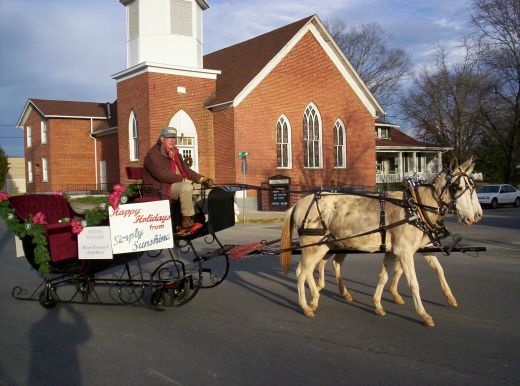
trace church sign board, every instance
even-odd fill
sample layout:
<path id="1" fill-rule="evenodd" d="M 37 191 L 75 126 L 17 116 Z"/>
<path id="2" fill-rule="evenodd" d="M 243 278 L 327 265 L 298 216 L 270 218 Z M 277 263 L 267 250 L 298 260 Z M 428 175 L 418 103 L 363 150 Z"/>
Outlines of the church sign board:
<path id="1" fill-rule="evenodd" d="M 290 204 L 290 177 L 279 175 L 269 177 L 269 193 L 270 191 L 269 200 L 270 210 L 275 211 L 284 211 L 288 209 Z"/>

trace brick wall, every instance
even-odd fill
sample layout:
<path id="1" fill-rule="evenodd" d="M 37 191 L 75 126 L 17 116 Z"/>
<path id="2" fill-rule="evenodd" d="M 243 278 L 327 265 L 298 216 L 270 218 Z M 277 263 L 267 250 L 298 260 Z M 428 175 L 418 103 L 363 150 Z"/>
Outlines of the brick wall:
<path id="1" fill-rule="evenodd" d="M 111 188 L 112 185 L 120 182 L 119 158 L 118 149 L 118 133 L 98 137 L 97 149 L 98 153 L 98 169 L 99 167 L 99 162 L 105 159 L 106 163 L 106 167 L 108 188 Z"/>
<path id="2" fill-rule="evenodd" d="M 282 174 L 292 178 L 292 187 L 329 185 L 331 179 L 337 183 L 373 186 L 375 182 L 375 153 L 374 120 L 315 39 L 311 33 L 307 33 L 302 39 L 281 62 L 239 106 L 235 108 L 234 116 L 235 126 L 235 149 L 249 151 L 248 164 L 248 183 L 258 185 L 266 181 L 268 176 Z M 303 113 L 310 102 L 314 103 L 318 109 L 322 120 L 322 141 L 323 169 L 303 169 Z M 292 169 L 276 169 L 276 123 L 281 114 L 285 114 L 290 122 L 292 130 Z M 338 117 L 345 123 L 347 150 L 347 169 L 333 169 L 333 126 Z M 235 179 L 240 182 L 242 177 L 240 173 L 240 158 L 235 156 Z"/>
<path id="3" fill-rule="evenodd" d="M 40 124 L 42 117 L 32 109 L 24 127 L 32 126 L 32 146 L 27 149 L 27 137 L 26 130 L 24 130 L 25 161 L 33 161 L 33 183 L 27 183 L 27 191 L 32 193 L 41 192 L 52 192 L 60 190 L 68 190 L 71 185 L 95 184 L 95 171 L 94 140 L 89 137 L 90 131 L 90 119 L 66 119 L 52 118 L 47 120 L 47 144 L 41 144 L 41 137 Z M 42 182 L 43 173 L 42 168 L 42 157 L 48 158 L 48 182 Z M 26 168 L 26 179 L 28 182 L 28 172 Z M 99 121 L 94 120 L 93 124 L 96 125 Z"/>
<path id="4" fill-rule="evenodd" d="M 213 113 L 214 119 L 215 147 L 215 155 L 217 166 L 215 173 L 215 181 L 218 183 L 231 183 L 236 181 L 235 159 L 239 150 L 235 148 L 234 121 L 234 108 L 228 108 L 228 109 L 217 111 Z"/>
<path id="5" fill-rule="evenodd" d="M 162 128 L 168 125 L 171 119 L 178 111 L 183 110 L 188 114 L 193 121 L 197 130 L 199 161 L 199 172 L 204 175 L 215 177 L 215 154 L 213 124 L 213 114 L 205 108 L 206 100 L 215 93 L 215 81 L 213 80 L 155 73 L 147 73 L 119 82 L 117 86 L 118 102 L 119 152 L 119 162 L 121 170 L 121 179 L 122 183 L 128 183 L 125 174 L 125 167 L 132 164 L 141 165 L 147 152 L 156 142 Z M 139 130 L 139 162 L 129 162 L 129 148 L 128 144 L 129 136 L 128 126 L 131 110 L 137 115 Z M 184 95 L 176 91 L 179 86 L 185 87 L 187 91 Z"/>

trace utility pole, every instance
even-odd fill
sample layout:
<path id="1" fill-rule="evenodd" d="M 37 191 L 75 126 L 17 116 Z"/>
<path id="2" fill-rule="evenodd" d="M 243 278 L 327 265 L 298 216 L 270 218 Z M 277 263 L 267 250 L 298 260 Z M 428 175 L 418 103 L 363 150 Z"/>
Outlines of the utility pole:
<path id="1" fill-rule="evenodd" d="M 247 164 L 247 160 L 248 152 L 244 151 L 240 151 L 242 152 L 238 152 L 238 154 L 241 158 L 242 160 L 241 169 L 243 177 L 243 184 L 246 185 L 246 178 L 248 165 Z M 245 216 L 246 212 L 245 205 L 245 197 L 246 191 L 242 190 L 243 211 L 243 221 L 245 224 Z"/>

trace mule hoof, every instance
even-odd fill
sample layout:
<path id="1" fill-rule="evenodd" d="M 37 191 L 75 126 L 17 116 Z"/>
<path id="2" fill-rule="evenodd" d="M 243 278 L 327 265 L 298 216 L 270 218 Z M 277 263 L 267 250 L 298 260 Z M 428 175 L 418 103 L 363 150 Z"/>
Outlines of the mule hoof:
<path id="1" fill-rule="evenodd" d="M 375 311 L 376 315 L 380 316 L 384 316 L 386 315 L 386 311 L 385 313 L 384 309 L 380 308 L 382 309 L 376 308 Z"/>
<path id="2" fill-rule="evenodd" d="M 435 325 L 435 324 L 432 318 L 428 318 L 430 319 L 425 319 L 424 322 L 425 326 L 430 327 L 434 327 Z"/>
<path id="3" fill-rule="evenodd" d="M 448 297 L 448 305 L 454 307 L 458 307 L 458 304 L 455 298 L 454 297 L 450 297 L 449 299 Z"/>
<path id="4" fill-rule="evenodd" d="M 304 313 L 306 316 L 311 317 L 315 317 L 315 312 L 314 314 L 313 310 L 305 310 Z"/>
<path id="5" fill-rule="evenodd" d="M 393 295 L 394 301 L 395 304 L 399 304 L 400 305 L 405 304 L 405 302 L 401 296 L 397 294 L 398 295 Z"/>
<path id="6" fill-rule="evenodd" d="M 355 300 L 354 299 L 352 296 L 353 295 L 347 294 L 342 294 L 343 297 L 347 302 L 351 303 Z"/>

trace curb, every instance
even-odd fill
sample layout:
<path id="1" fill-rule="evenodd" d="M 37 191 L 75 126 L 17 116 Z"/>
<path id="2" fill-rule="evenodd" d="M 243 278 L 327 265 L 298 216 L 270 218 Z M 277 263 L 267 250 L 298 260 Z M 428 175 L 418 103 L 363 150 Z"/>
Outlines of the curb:
<path id="1" fill-rule="evenodd" d="M 283 222 L 283 218 L 246 218 L 244 222 L 244 219 L 238 219 L 236 222 L 236 224 L 250 223 L 264 223 L 279 222 Z"/>

